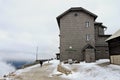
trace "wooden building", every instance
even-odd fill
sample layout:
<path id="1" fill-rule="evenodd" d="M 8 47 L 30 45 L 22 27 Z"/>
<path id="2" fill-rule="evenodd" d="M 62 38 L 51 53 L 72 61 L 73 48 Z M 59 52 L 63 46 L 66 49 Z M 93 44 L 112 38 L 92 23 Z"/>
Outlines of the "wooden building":
<path id="1" fill-rule="evenodd" d="M 60 15 L 57 18 L 58 25 L 59 27 L 60 33 L 59 38 L 60 36 L 60 45 L 59 50 L 60 48 L 60 54 L 57 54 L 58 58 L 60 58 L 60 61 L 65 61 L 71 59 L 74 61 L 76 61 L 81 62 L 79 61 L 93 62 L 97 59 L 104 59 L 109 58 L 108 48 L 108 44 L 104 41 L 111 35 L 108 35 L 104 34 L 104 30 L 105 31 L 107 27 L 105 26 L 100 22 L 96 22 L 97 15 L 81 7 L 73 7 L 64 12 Z"/>
<path id="2" fill-rule="evenodd" d="M 120 66 L 120 30 L 119 30 L 110 37 L 106 40 L 108 42 L 109 50 L 110 59 L 110 63 L 115 64 L 119 64 Z"/>

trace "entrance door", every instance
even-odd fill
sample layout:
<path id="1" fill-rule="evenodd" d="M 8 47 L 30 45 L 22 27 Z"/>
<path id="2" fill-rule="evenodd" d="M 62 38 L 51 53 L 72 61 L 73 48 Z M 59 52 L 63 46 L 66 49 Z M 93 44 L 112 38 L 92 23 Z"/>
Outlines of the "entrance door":
<path id="1" fill-rule="evenodd" d="M 90 62 L 95 62 L 95 54 L 94 49 L 85 49 L 85 60 L 88 64 Z"/>

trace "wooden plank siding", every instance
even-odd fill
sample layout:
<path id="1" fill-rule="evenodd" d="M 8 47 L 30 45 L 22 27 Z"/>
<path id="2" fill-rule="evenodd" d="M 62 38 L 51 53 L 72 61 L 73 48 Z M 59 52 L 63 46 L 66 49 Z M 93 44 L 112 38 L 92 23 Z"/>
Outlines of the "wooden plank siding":
<path id="1" fill-rule="evenodd" d="M 109 48 L 110 62 L 110 63 L 120 65 L 120 37 L 115 38 L 108 41 Z"/>
<path id="2" fill-rule="evenodd" d="M 109 49 L 110 55 L 120 55 L 120 37 L 116 38 L 112 40 L 108 41 Z"/>
<path id="3" fill-rule="evenodd" d="M 116 32 L 110 37 L 106 40 L 104 41 L 108 42 L 109 49 L 109 53 L 110 63 L 115 64 L 120 64 L 120 29 Z"/>
<path id="4" fill-rule="evenodd" d="M 120 65 L 120 55 L 113 55 L 109 57 L 111 58 L 110 59 L 112 64 L 116 64 Z"/>

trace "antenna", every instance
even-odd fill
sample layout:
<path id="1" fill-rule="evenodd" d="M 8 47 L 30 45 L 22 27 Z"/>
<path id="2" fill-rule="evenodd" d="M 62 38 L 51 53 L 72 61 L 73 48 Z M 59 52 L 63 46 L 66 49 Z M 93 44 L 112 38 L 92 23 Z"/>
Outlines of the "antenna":
<path id="1" fill-rule="evenodd" d="M 38 59 L 38 45 L 36 48 L 36 62 Z"/>

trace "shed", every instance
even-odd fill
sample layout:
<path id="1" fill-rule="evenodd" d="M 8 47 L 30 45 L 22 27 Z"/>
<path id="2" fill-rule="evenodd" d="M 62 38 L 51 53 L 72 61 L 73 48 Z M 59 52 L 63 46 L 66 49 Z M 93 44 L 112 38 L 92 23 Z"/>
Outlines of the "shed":
<path id="1" fill-rule="evenodd" d="M 56 53 L 56 59 L 59 60 L 60 58 L 60 53 Z"/>
<path id="2" fill-rule="evenodd" d="M 108 42 L 109 49 L 109 53 L 110 63 L 115 64 L 119 64 L 120 66 L 120 28 L 119 30 L 106 40 L 106 42 Z"/>

